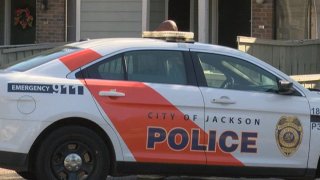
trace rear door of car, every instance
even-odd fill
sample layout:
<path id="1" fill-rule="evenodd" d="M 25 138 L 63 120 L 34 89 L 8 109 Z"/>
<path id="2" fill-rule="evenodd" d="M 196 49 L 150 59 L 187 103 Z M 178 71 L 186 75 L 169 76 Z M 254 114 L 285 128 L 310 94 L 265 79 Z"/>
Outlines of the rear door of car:
<path id="1" fill-rule="evenodd" d="M 188 50 L 181 49 L 171 50 L 156 49 L 150 50 L 140 49 L 125 52 L 105 58 L 100 61 L 95 63 L 84 69 L 85 83 L 96 100 L 101 112 L 107 121 L 114 126 L 122 142 L 124 155 L 124 159 L 119 161 L 186 164 L 206 164 L 206 159 L 204 150 L 200 145 L 204 143 L 204 107 L 202 95 L 197 85 L 191 59 Z"/>
<path id="2" fill-rule="evenodd" d="M 278 81 L 282 78 L 257 65 L 243 59 L 224 54 L 216 54 L 209 52 L 197 52 L 196 50 L 192 53 L 194 58 L 201 91 L 204 97 L 205 107 L 205 130 L 208 136 L 207 162 L 209 166 L 216 165 L 223 166 L 244 167 L 257 167 L 254 171 L 248 168 L 249 171 L 232 171 L 235 173 L 250 173 L 254 175 L 273 174 L 289 175 L 287 170 L 291 171 L 290 175 L 303 175 L 307 166 L 309 149 L 310 127 L 310 112 L 308 100 L 297 88 L 296 93 L 288 95 L 282 95 L 278 93 Z M 273 168 L 283 168 L 279 171 L 266 171 L 264 167 Z"/>

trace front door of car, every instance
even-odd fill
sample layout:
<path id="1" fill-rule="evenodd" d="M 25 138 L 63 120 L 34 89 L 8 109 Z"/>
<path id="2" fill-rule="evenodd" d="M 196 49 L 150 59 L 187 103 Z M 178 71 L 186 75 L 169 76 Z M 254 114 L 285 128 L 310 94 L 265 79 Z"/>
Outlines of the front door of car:
<path id="1" fill-rule="evenodd" d="M 289 95 L 282 95 L 278 93 L 278 86 L 279 78 L 271 73 L 256 65 L 242 59 L 228 56 L 202 52 L 194 52 L 193 56 L 197 67 L 198 79 L 203 80 L 201 90 L 204 97 L 205 105 L 205 132 L 210 135 L 207 140 L 209 145 L 206 152 L 208 165 L 220 165 L 270 167 L 297 168 L 305 169 L 307 166 L 309 146 L 310 115 L 309 104 L 306 98 L 297 91 L 293 94 Z M 305 171 L 296 171 L 296 173 L 302 173 Z M 262 173 L 252 171 L 251 173 Z M 269 173 L 265 171 L 263 173 Z"/>
<path id="2" fill-rule="evenodd" d="M 189 68 L 192 67 L 191 57 L 185 54 L 189 52 L 162 50 L 137 50 L 123 53 L 113 56 L 87 67 L 84 71 L 85 80 L 88 87 L 98 104 L 107 121 L 112 125 L 119 135 L 123 147 L 124 157 L 124 161 L 187 164 L 206 164 L 204 149 L 199 149 L 199 145 L 204 143 L 204 109 L 202 96 L 200 91 L 196 84 L 195 76 Z"/>

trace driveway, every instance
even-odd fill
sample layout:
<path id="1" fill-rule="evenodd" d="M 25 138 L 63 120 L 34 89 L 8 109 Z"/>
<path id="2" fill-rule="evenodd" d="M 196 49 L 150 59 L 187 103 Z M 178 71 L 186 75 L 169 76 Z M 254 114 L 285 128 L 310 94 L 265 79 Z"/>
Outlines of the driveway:
<path id="1" fill-rule="evenodd" d="M 167 177 L 166 180 L 196 180 L 194 179 L 200 180 L 198 179 L 205 180 L 282 180 L 280 179 L 269 178 L 261 179 L 255 178 L 251 179 L 245 178 L 220 178 L 210 177 L 206 178 L 192 177 Z M 13 171 L 8 170 L 0 168 L 0 180 L 25 180 L 22 178 Z M 159 177 L 155 176 L 130 176 L 126 177 L 110 178 L 107 178 L 107 180 L 152 180 L 159 179 Z"/>
<path id="2" fill-rule="evenodd" d="M 0 169 L 0 179 L 3 180 L 23 180 L 23 178 L 22 178 L 13 171 L 8 170 L 4 169 Z"/>

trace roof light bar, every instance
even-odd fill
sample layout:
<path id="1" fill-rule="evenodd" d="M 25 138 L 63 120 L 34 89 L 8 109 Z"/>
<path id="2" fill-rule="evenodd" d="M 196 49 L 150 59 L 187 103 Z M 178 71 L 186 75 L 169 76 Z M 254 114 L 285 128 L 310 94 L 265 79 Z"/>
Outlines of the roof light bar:
<path id="1" fill-rule="evenodd" d="M 142 33 L 142 37 L 144 38 L 148 38 L 161 39 L 171 42 L 194 42 L 194 33 L 190 32 L 186 32 L 172 31 L 145 31 Z"/>

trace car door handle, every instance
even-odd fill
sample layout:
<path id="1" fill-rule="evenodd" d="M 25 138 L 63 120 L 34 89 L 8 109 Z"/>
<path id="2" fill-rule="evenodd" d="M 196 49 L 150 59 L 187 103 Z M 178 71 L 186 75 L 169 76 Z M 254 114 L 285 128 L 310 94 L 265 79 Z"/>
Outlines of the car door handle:
<path id="1" fill-rule="evenodd" d="M 118 92 L 115 90 L 111 90 L 109 91 L 101 91 L 99 92 L 99 96 L 106 97 L 124 97 L 125 95 L 126 94 L 122 92 Z"/>
<path id="2" fill-rule="evenodd" d="M 223 96 L 218 99 L 214 99 L 211 101 L 212 103 L 223 104 L 235 104 L 236 102 L 232 100 L 228 97 L 227 96 Z"/>

